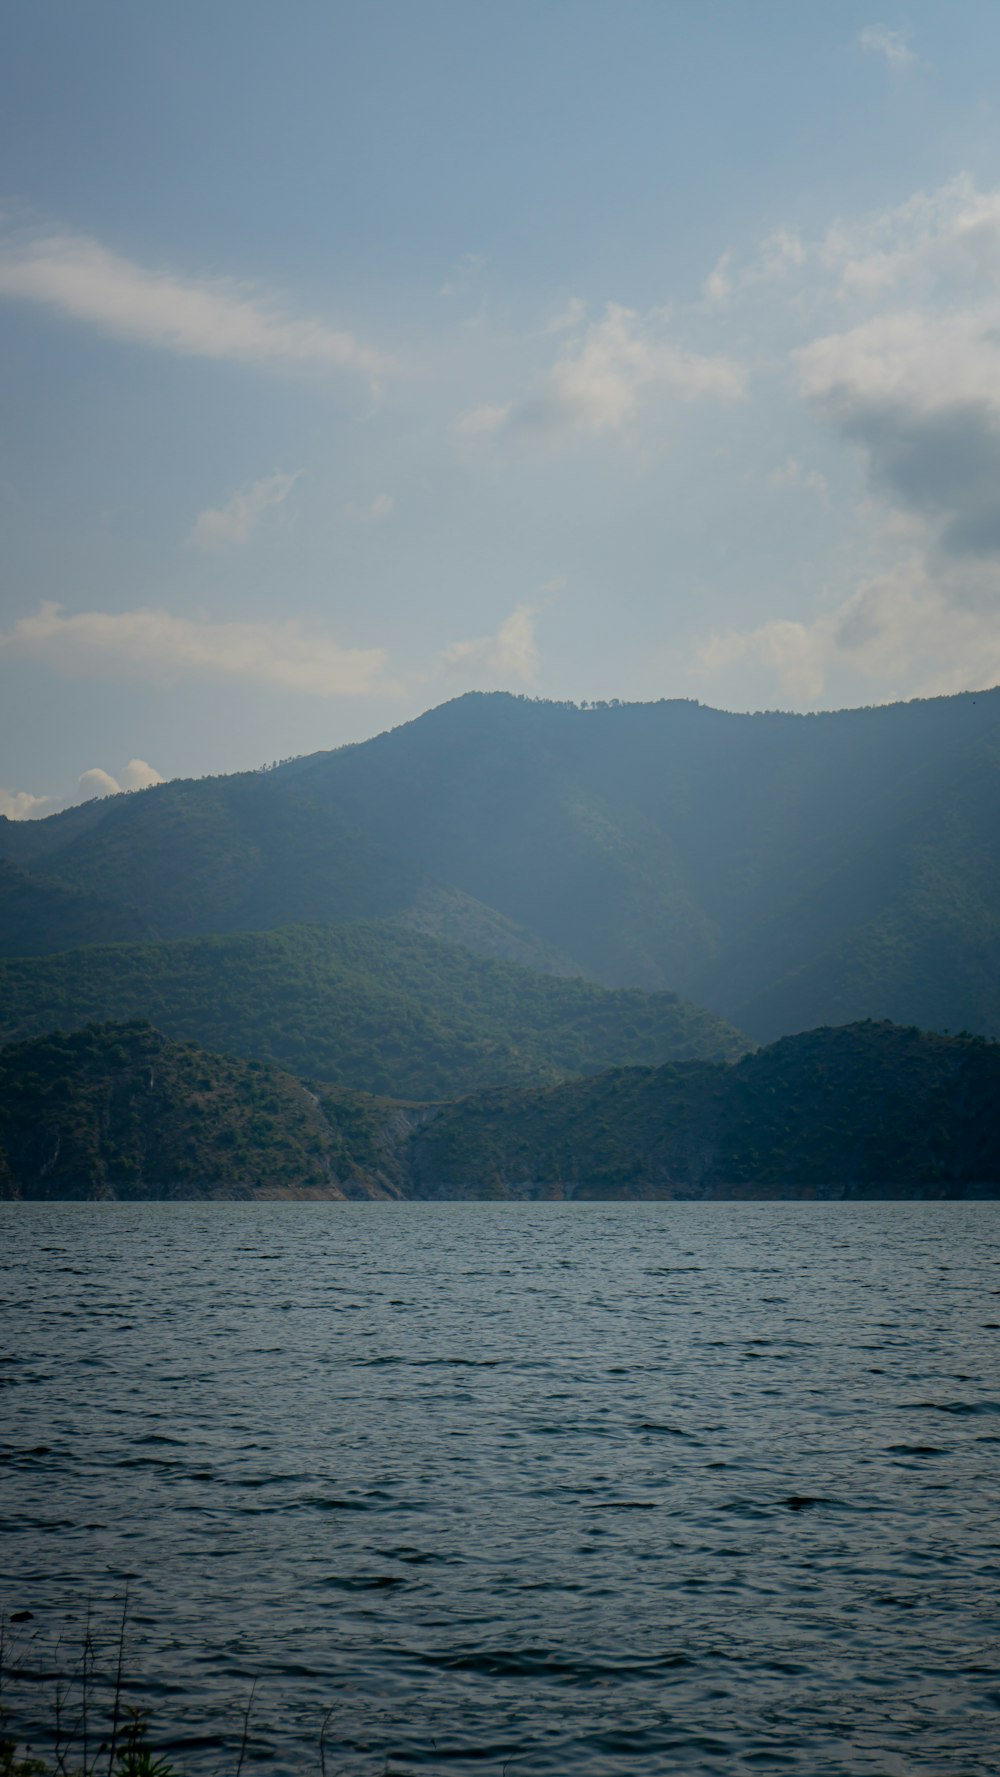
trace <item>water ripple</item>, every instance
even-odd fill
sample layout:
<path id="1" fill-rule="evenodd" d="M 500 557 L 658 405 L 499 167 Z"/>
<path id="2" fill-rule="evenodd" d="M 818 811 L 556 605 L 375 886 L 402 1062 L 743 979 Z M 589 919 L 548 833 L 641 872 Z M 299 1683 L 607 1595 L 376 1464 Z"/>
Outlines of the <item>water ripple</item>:
<path id="1" fill-rule="evenodd" d="M 133 1699 L 148 1702 L 191 1777 L 214 1772 L 258 1680 L 247 1768 L 314 1772 L 320 1725 L 329 1709 L 326 1760 L 338 1777 L 473 1771 L 528 1777 L 723 1777 L 768 1770 L 818 1777 L 992 1777 L 1000 1763 L 1000 1539 L 996 1530 L 1000 1204 L 0 1205 L 4 1407 L 0 1472 L 7 1583 L 25 1693 L 40 1699 L 92 1601 L 101 1661 L 113 1645 L 116 1602 L 131 1579 Z"/>

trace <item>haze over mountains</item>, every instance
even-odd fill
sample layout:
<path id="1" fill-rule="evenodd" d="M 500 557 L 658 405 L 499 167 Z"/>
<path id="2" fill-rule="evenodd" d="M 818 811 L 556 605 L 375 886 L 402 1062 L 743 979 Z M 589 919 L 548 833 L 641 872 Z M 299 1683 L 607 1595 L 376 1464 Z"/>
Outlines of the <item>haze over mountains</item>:
<path id="1" fill-rule="evenodd" d="M 368 742 L 291 762 L 268 772 L 170 784 L 30 822 L 0 821 L 0 928 L 6 956 L 36 957 L 62 951 L 59 993 L 96 966 L 81 946 L 264 931 L 301 922 L 327 926 L 374 919 L 402 928 L 539 972 L 582 975 L 607 988 L 678 993 L 762 1042 L 796 1030 L 872 1017 L 935 1029 L 1000 1035 L 1000 690 L 821 715 L 732 715 L 683 701 L 581 708 L 494 694 L 469 694 Z M 107 1005 L 119 1015 L 148 1007 Z"/>

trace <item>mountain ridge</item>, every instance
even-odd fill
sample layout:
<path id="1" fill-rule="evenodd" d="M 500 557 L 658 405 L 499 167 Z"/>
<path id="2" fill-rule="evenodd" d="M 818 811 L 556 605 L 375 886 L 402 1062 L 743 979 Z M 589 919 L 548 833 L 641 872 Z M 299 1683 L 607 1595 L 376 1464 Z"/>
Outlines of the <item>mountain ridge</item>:
<path id="1" fill-rule="evenodd" d="M 790 1030 L 865 1016 L 1000 1035 L 1000 688 L 986 692 L 810 715 L 719 712 L 688 699 L 588 707 L 472 692 L 374 738 L 258 772 L 165 785 L 32 823 L 0 823 L 0 856 L 57 895 L 71 891 L 117 905 L 161 938 L 379 917 L 556 973 L 579 973 L 605 986 L 676 991 L 764 1041 Z M 66 948 L 66 921 L 52 899 L 35 935 L 35 954 Z"/>

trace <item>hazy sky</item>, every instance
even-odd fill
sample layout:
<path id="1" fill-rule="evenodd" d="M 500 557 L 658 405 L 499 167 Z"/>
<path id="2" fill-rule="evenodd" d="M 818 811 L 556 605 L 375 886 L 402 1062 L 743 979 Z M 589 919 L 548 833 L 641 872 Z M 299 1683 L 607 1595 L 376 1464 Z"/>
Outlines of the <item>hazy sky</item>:
<path id="1" fill-rule="evenodd" d="M 986 685 L 1000 676 L 1000 5 L 954 0 L 889 8 L 796 0 L 180 0 L 7 0 L 0 72 L 3 591 L 0 621 L 0 812 L 37 813 L 118 782 L 231 769 L 364 737 L 474 686 L 572 698 L 691 696 L 731 708 L 839 706 Z"/>

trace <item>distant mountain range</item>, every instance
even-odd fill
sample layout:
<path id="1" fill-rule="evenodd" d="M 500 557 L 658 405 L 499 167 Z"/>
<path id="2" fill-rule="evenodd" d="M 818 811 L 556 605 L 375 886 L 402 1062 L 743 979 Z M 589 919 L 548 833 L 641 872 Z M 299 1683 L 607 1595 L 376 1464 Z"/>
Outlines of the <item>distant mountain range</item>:
<path id="1" fill-rule="evenodd" d="M 35 956 L 118 942 L 161 941 L 373 920 L 553 976 L 580 974 L 605 987 L 678 992 L 759 1041 L 811 1027 L 871 1018 L 1000 1036 L 1000 689 L 990 692 L 814 716 L 725 714 L 683 701 L 579 708 L 497 695 L 467 695 L 373 741 L 296 761 L 269 772 L 170 784 L 30 822 L 0 821 L 0 950 L 8 956 Z M 90 1013 L 156 1008 L 110 1001 L 88 1001 Z M 214 1041 L 231 1036 L 207 1023 L 189 1028 Z M 89 964 L 62 964 L 83 981 Z M 585 1066 L 615 1059 L 589 1050 Z M 268 1053 L 298 1061 L 275 1040 Z M 151 952 L 150 982 L 161 967 Z"/>
<path id="2" fill-rule="evenodd" d="M 445 1106 L 406 1105 L 341 1089 L 311 1087 L 267 1065 L 210 1055 L 193 1043 L 177 1045 L 146 1024 L 128 1022 L 43 1038 L 0 1050 L 0 1198 L 503 1197 L 723 1198 L 728 1197 L 968 1197 L 1000 1194 L 1000 1044 L 869 1023 L 793 1036 L 735 1062 L 674 1062 L 660 1068 L 621 1069 L 547 1088 L 489 1090 Z"/>

